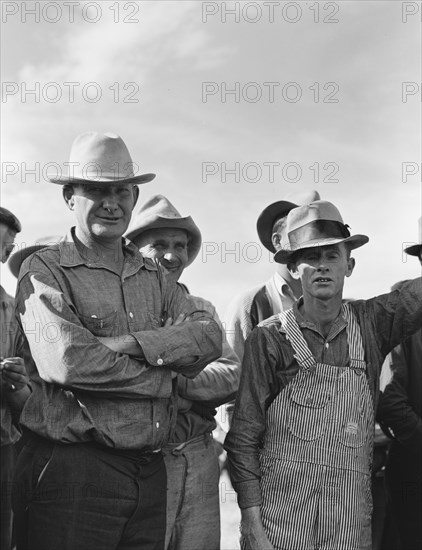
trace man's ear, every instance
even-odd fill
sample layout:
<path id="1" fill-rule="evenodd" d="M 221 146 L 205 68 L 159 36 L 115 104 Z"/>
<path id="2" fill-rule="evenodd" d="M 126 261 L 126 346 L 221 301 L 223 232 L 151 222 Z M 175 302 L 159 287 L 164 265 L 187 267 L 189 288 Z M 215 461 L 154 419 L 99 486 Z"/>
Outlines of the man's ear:
<path id="1" fill-rule="evenodd" d="M 74 189 L 72 185 L 66 184 L 65 186 L 64 184 L 62 191 L 63 197 L 69 209 L 72 210 L 74 209 Z"/>
<path id="2" fill-rule="evenodd" d="M 347 262 L 348 262 L 348 268 L 346 272 L 346 277 L 350 277 L 354 269 L 355 265 L 355 259 L 352 257 L 350 257 Z"/>
<path id="3" fill-rule="evenodd" d="M 276 232 L 272 234 L 271 240 L 275 250 L 278 250 L 280 248 L 281 244 L 281 236 L 279 235 L 280 234 Z"/>
<path id="4" fill-rule="evenodd" d="M 139 197 L 139 189 L 138 185 L 134 185 L 133 188 L 133 192 L 134 200 L 133 209 L 136 204 Z"/>
<path id="5" fill-rule="evenodd" d="M 290 262 L 287 265 L 287 269 L 288 269 L 293 279 L 299 280 L 300 278 L 296 263 Z"/>

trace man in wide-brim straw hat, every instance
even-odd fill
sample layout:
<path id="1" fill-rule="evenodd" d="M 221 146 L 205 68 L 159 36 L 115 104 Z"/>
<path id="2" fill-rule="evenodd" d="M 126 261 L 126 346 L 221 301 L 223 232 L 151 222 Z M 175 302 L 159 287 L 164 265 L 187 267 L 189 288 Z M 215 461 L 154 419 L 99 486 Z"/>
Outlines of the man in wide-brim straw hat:
<path id="1" fill-rule="evenodd" d="M 422 525 L 421 521 L 422 511 L 422 374 L 421 370 L 422 354 L 422 331 L 420 330 L 404 341 L 391 352 L 390 364 L 393 375 L 392 379 L 384 390 L 380 400 L 379 412 L 379 420 L 389 431 L 393 439 L 389 452 L 385 473 L 385 477 L 392 522 L 397 530 L 399 540 L 397 550 L 419 550 L 422 546 Z M 405 253 L 418 258 L 422 266 L 422 218 L 419 218 L 419 242 L 405 248 Z M 393 286 L 400 289 L 404 283 L 400 282 Z"/>
<path id="2" fill-rule="evenodd" d="M 316 548 L 335 550 L 369 550 L 371 546 L 371 466 L 375 411 L 377 407 L 380 370 L 386 354 L 403 339 L 418 330 L 422 323 L 422 282 L 420 278 L 405 284 L 400 290 L 368 300 L 342 304 L 343 280 L 352 274 L 355 264 L 351 251 L 369 242 L 365 235 L 351 235 L 338 210 L 332 203 L 320 200 L 292 209 L 288 215 L 281 247 L 274 259 L 287 265 L 292 275 L 302 282 L 303 295 L 290 309 L 261 323 L 248 338 L 232 425 L 226 440 L 231 475 L 242 513 L 242 534 L 245 547 L 257 549 L 310 550 Z"/>
<path id="3" fill-rule="evenodd" d="M 27 433 L 27 443 L 18 459 L 14 497 L 18 549 L 113 550 L 134 547 L 153 549 L 164 548 L 166 509 L 166 473 L 161 449 L 168 439 L 174 416 L 173 379 L 177 372 L 192 378 L 221 353 L 221 331 L 210 315 L 197 309 L 181 289 L 167 281 L 156 263 L 141 256 L 137 248 L 122 237 L 128 226 L 139 192 L 137 184 L 152 180 L 154 174 L 135 176 L 131 157 L 121 137 L 112 133 L 88 132 L 77 137 L 72 147 L 71 160 L 74 170 L 66 176 L 54 177 L 52 181 L 63 185 L 63 195 L 68 208 L 75 213 L 76 224 L 61 242 L 35 252 L 20 267 L 17 294 L 17 310 L 32 356 L 27 366 L 34 388 L 22 412 L 21 423 Z M 175 324 L 166 323 L 166 317 L 182 320 L 188 314 L 190 322 Z"/>
<path id="4" fill-rule="evenodd" d="M 167 550 L 185 550 L 190 548 L 201 550 L 220 550 L 219 466 L 212 434 L 215 427 L 215 408 L 233 398 L 238 388 L 240 361 L 224 338 L 222 357 L 207 366 L 194 380 L 178 377 L 178 395 L 184 399 L 179 404 L 176 426 L 170 442 L 163 448 L 167 470 L 167 513 L 166 546 Z M 171 279 L 178 281 L 184 270 L 196 259 L 201 243 L 201 233 L 191 216 L 183 217 L 169 200 L 160 194 L 150 198 L 134 215 L 126 236 L 131 239 L 144 255 L 160 262 Z M 199 308 L 209 311 L 224 331 L 213 304 L 201 298 L 191 296 Z"/>

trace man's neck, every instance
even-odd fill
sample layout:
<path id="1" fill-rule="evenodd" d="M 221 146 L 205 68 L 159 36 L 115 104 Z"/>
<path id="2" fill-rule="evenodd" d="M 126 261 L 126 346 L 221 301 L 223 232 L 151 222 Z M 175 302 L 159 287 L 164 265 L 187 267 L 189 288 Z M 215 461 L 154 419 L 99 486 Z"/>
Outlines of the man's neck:
<path id="1" fill-rule="evenodd" d="M 124 258 L 121 238 L 115 239 L 111 241 L 102 239 L 97 239 L 91 235 L 86 235 L 78 230 L 77 226 L 75 231 L 76 243 L 80 249 L 82 256 L 93 259 L 102 263 L 110 269 L 120 274 L 123 268 L 123 262 Z"/>
<path id="2" fill-rule="evenodd" d="M 322 333 L 325 337 L 329 334 L 332 324 L 338 316 L 341 310 L 342 304 L 341 296 L 336 296 L 328 300 L 323 300 L 309 296 L 304 296 L 303 304 L 300 309 L 303 316 L 306 320 L 311 322 L 320 328 Z"/>
<path id="3" fill-rule="evenodd" d="M 300 280 L 293 279 L 286 265 L 282 264 L 276 264 L 276 271 L 286 282 L 289 286 L 295 297 L 298 298 L 302 295 L 302 286 Z"/>

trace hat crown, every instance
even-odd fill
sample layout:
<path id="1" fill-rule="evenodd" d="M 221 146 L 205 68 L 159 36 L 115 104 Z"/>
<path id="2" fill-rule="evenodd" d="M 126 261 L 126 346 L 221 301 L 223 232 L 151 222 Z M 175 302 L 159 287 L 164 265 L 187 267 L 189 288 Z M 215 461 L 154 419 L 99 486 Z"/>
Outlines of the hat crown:
<path id="1" fill-rule="evenodd" d="M 170 218 L 177 219 L 182 217 L 178 210 L 174 206 L 165 196 L 159 194 L 153 196 L 142 205 L 138 212 L 137 217 L 146 219 L 152 216 L 159 216 L 163 218 Z"/>
<path id="2" fill-rule="evenodd" d="M 78 178 L 89 179 L 96 179 L 99 181 L 110 181 L 130 178 L 134 176 L 133 163 L 129 152 L 124 142 L 121 137 L 114 133 L 110 132 L 103 134 L 96 132 L 86 132 L 77 136 L 72 145 L 69 162 L 69 167 L 70 175 Z"/>
<path id="3" fill-rule="evenodd" d="M 298 207 L 290 211 L 286 221 L 286 234 L 307 224 L 319 220 L 333 221 L 344 225 L 342 217 L 338 209 L 331 202 L 323 200 L 317 200 L 310 203 Z"/>
<path id="4" fill-rule="evenodd" d="M 286 200 L 277 201 L 267 206 L 261 213 L 257 221 L 257 233 L 262 244 L 269 250 L 274 253 L 276 252 L 272 241 L 273 229 L 275 222 L 281 218 L 286 217 L 291 210 L 299 205 L 307 204 L 320 199 L 319 191 L 313 190 L 303 192 L 298 195 L 297 193 L 286 197 Z"/>

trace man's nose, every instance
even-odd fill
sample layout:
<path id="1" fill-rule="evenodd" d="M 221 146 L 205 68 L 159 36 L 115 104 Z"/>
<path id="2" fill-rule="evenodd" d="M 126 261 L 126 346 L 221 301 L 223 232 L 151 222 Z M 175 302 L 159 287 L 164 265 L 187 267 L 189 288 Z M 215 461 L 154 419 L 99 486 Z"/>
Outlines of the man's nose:
<path id="1" fill-rule="evenodd" d="M 325 258 L 321 257 L 318 261 L 317 265 L 317 269 L 321 271 L 324 271 L 328 269 L 328 265 Z"/>
<path id="2" fill-rule="evenodd" d="M 118 207 L 118 204 L 115 196 L 113 195 L 107 195 L 103 200 L 103 205 L 102 203 L 103 208 L 112 212 L 116 211 Z"/>
<path id="3" fill-rule="evenodd" d="M 173 250 L 167 250 L 164 255 L 163 257 L 167 262 L 172 263 L 177 260 L 174 252 Z"/>

